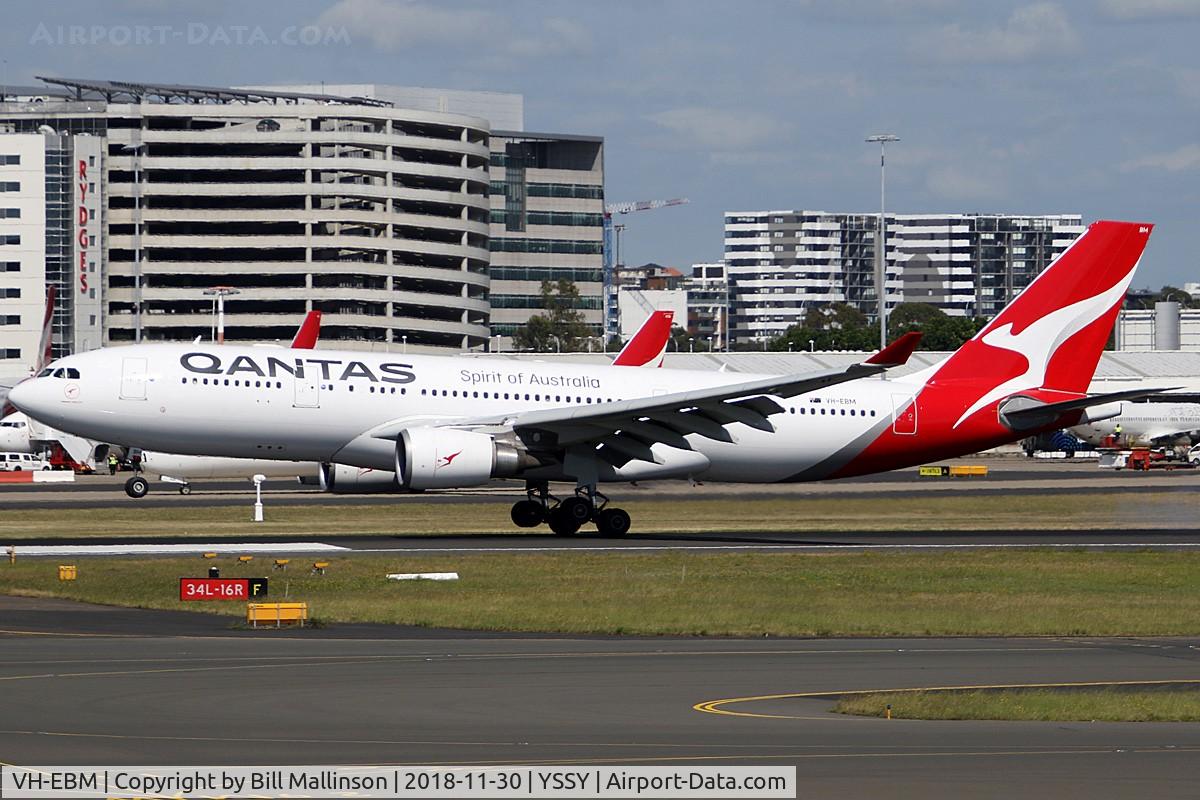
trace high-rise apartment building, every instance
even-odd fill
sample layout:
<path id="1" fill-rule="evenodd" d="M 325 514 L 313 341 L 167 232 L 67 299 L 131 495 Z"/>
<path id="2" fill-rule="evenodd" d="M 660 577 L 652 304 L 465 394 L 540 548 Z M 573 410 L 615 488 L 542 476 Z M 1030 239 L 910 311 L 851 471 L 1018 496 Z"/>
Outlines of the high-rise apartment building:
<path id="1" fill-rule="evenodd" d="M 785 211 L 729 212 L 725 215 L 725 258 L 731 295 L 730 332 L 733 341 L 757 341 L 782 335 L 789 326 L 802 322 L 807 307 L 840 301 L 855 306 L 872 319 L 878 314 L 874 270 L 878 215 L 789 210 Z M 1080 215 L 917 214 L 888 216 L 885 258 L 885 300 L 889 308 L 901 302 L 928 302 L 953 315 L 992 316 L 1084 231 Z"/>

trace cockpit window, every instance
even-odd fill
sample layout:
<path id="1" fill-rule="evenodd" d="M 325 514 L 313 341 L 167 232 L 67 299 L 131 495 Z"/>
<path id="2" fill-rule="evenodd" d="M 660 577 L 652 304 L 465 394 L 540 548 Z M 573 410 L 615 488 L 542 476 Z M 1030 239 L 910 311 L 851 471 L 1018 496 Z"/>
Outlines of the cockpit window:
<path id="1" fill-rule="evenodd" d="M 37 377 L 46 377 L 51 375 L 54 369 L 50 368 L 45 368 L 39 373 L 38 373 Z"/>
<path id="2" fill-rule="evenodd" d="M 53 371 L 52 377 L 61 378 L 65 377 L 65 373 L 64 369 L 60 368 Z"/>
<path id="3" fill-rule="evenodd" d="M 79 370 L 75 368 L 66 368 L 66 377 L 69 379 L 79 379 L 80 375 Z"/>

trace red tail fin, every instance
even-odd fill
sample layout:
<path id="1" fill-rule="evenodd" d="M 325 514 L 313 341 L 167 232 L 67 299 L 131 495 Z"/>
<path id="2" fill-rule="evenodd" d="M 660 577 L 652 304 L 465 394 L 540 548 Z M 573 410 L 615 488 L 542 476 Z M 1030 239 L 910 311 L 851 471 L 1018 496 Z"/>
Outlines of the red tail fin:
<path id="1" fill-rule="evenodd" d="M 308 312 L 301 326 L 298 330 L 291 344 L 292 349 L 310 349 L 314 348 L 319 337 L 321 315 L 320 311 L 314 310 Z"/>
<path id="2" fill-rule="evenodd" d="M 33 375 L 38 374 L 49 363 L 53 360 L 52 323 L 57 290 L 56 285 L 48 285 L 46 289 L 46 304 L 40 341 L 38 356 L 34 366 Z"/>
<path id="3" fill-rule="evenodd" d="M 966 408 L 955 427 L 977 411 L 1012 393 L 1040 388 L 1076 393 L 1086 392 L 1153 226 L 1146 223 L 1097 221 L 982 330 L 955 353 L 936 372 L 930 382 L 949 386 L 960 381 L 971 390 L 963 392 Z"/>
<path id="4" fill-rule="evenodd" d="M 642 325 L 631 340 L 627 343 L 612 363 L 617 366 L 640 366 L 657 367 L 661 366 L 670 335 L 674 312 L 667 310 L 653 311 Z"/>

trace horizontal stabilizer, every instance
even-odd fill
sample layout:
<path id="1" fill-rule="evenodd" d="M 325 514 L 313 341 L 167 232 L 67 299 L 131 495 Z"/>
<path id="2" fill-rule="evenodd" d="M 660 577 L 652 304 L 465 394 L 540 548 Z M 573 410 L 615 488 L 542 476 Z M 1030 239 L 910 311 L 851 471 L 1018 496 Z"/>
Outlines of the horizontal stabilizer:
<path id="1" fill-rule="evenodd" d="M 1173 389 L 1138 389 L 1102 394 L 1085 396 L 1070 400 L 1048 403 L 1026 396 L 1019 395 L 1008 399 L 1001 403 L 998 409 L 1002 422 L 1013 430 L 1028 430 L 1049 425 L 1065 414 L 1098 406 L 1126 401 L 1157 399 Z M 1115 416 L 1118 412 L 1104 415 L 1108 417 Z"/>

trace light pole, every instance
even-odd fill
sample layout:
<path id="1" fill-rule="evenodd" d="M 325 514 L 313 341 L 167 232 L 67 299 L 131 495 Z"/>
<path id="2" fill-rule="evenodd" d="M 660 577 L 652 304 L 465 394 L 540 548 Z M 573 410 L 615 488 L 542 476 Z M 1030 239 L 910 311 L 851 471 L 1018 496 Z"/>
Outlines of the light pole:
<path id="1" fill-rule="evenodd" d="M 689 353 L 694 353 L 694 339 L 693 337 L 689 337 L 688 342 L 689 340 Z"/>
<path id="2" fill-rule="evenodd" d="M 879 221 L 876 243 L 876 256 L 875 279 L 878 303 L 878 313 L 880 332 L 880 349 L 886 348 L 886 313 L 885 284 L 886 232 L 885 205 L 885 150 L 887 142 L 898 142 L 900 138 L 892 134 L 876 134 L 865 138 L 867 143 L 880 143 L 881 161 L 881 199 Z"/>
<path id="3" fill-rule="evenodd" d="M 216 340 L 217 344 L 224 344 L 224 300 L 226 296 L 240 294 L 240 290 L 231 287 L 219 286 L 204 290 L 203 294 L 209 296 L 215 296 L 216 302 Z"/>

